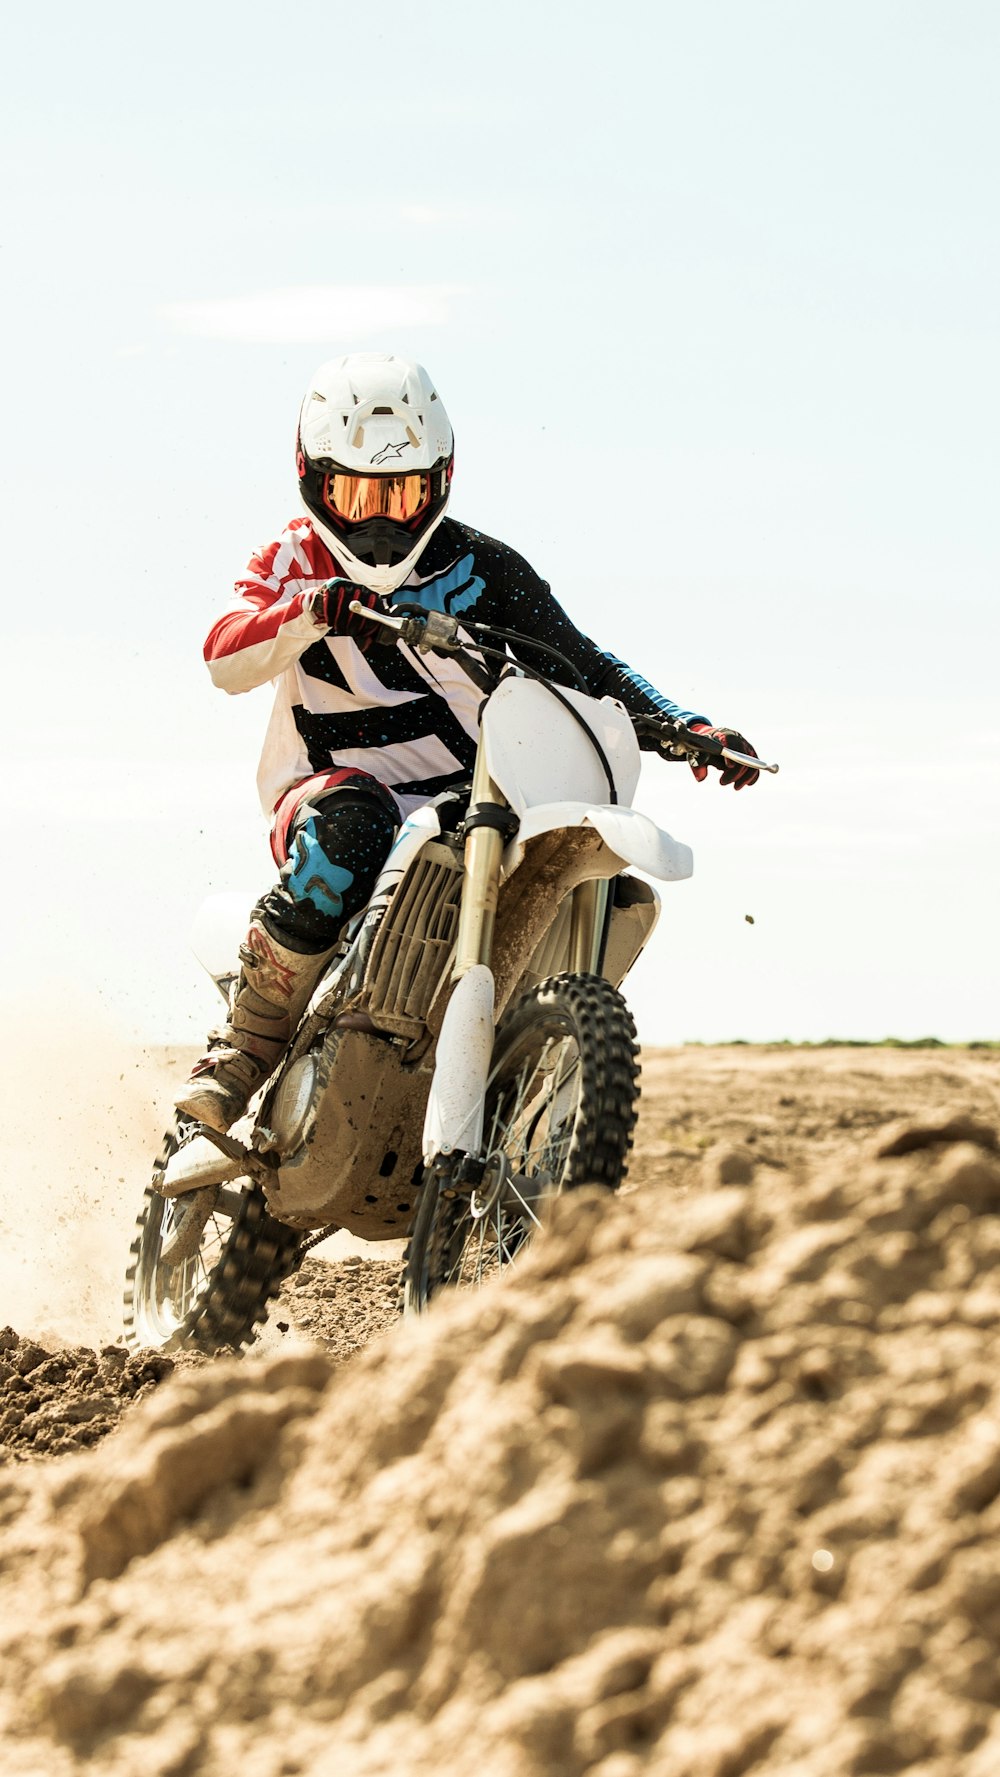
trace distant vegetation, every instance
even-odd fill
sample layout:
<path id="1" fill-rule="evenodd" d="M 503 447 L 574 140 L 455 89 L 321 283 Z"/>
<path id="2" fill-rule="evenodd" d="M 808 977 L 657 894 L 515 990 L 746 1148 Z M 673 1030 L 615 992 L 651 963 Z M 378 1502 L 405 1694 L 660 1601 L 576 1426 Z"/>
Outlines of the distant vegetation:
<path id="1" fill-rule="evenodd" d="M 816 1040 L 775 1039 L 769 1042 L 761 1042 L 738 1038 L 724 1040 L 717 1043 L 707 1043 L 696 1040 L 685 1043 L 686 1047 L 790 1047 L 807 1049 L 852 1048 L 891 1048 L 909 1050 L 944 1049 L 962 1049 L 976 1051 L 1000 1051 L 1000 1039 L 972 1040 L 965 1042 L 948 1042 L 933 1036 L 910 1039 L 888 1036 L 881 1039 L 862 1039 L 841 1037 Z"/>

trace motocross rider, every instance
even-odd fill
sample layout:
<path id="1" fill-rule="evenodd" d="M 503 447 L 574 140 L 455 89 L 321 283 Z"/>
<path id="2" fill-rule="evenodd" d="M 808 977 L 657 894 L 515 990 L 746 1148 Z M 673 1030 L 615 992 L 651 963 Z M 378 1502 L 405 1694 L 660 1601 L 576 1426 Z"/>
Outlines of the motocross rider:
<path id="1" fill-rule="evenodd" d="M 296 460 L 304 516 L 294 517 L 278 538 L 253 556 L 227 608 L 211 628 L 203 651 L 214 683 L 233 695 L 274 680 L 275 699 L 257 776 L 279 876 L 253 909 L 225 1027 L 215 1032 L 177 1101 L 180 1110 L 223 1132 L 243 1115 L 251 1098 L 275 1069 L 344 924 L 368 902 L 402 818 L 472 774 L 481 694 L 453 659 L 421 655 L 349 608 L 352 600 L 384 613 L 400 602 L 504 627 L 556 647 L 580 671 L 591 695 L 615 697 L 632 712 L 677 718 L 754 757 L 745 737 L 671 701 L 577 630 L 535 570 L 514 550 L 447 515 L 454 459 L 453 434 L 443 403 L 422 366 L 389 353 L 357 353 L 324 363 L 307 388 L 299 419 Z M 513 656 L 551 678 L 561 671 L 551 656 L 512 641 Z M 741 790 L 758 779 L 752 768 L 727 764 L 720 781 Z"/>

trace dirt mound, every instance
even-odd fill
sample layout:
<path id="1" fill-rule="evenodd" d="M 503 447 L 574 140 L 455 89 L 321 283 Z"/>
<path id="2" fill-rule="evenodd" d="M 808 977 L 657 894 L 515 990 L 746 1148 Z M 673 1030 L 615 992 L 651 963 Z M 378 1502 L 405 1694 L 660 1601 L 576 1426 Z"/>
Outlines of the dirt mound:
<path id="1" fill-rule="evenodd" d="M 748 1152 L 710 1152 L 702 1195 L 571 1199 L 518 1277 L 378 1340 L 338 1376 L 315 1346 L 174 1376 L 95 1452 L 44 1468 L 8 1467 L 0 1481 L 0 1716 L 10 1777 L 99 1769 L 109 1777 L 413 1773 L 635 1777 L 859 1777 L 905 1770 L 927 1777 L 991 1777 L 1000 1766 L 1000 1577 L 1000 1154 L 992 1131 L 965 1119 L 882 1131 L 870 1149 L 804 1180 L 754 1166 Z"/>
<path id="2" fill-rule="evenodd" d="M 97 1349 L 39 1343 L 8 1328 L 0 1330 L 0 1463 L 58 1456 L 96 1444 L 119 1424 L 122 1415 L 175 1370 L 197 1368 L 210 1361 L 194 1352 L 169 1357 L 152 1352 L 129 1352 L 120 1344 Z M 374 1338 L 397 1323 L 401 1264 L 350 1257 L 331 1262 L 308 1259 L 284 1286 L 272 1313 L 263 1345 L 272 1351 L 290 1334 L 322 1341 L 332 1371 L 345 1363 Z"/>
<path id="3" fill-rule="evenodd" d="M 284 1333 L 292 1332 L 322 1342 L 334 1363 L 340 1365 L 361 1350 L 368 1342 L 397 1323 L 402 1263 L 353 1256 L 338 1260 L 306 1259 L 299 1271 L 283 1286 L 279 1300 L 270 1317 L 270 1326 Z"/>
<path id="4" fill-rule="evenodd" d="M 123 1412 L 175 1369 L 173 1361 L 153 1352 L 129 1353 L 120 1346 L 106 1346 L 98 1353 L 86 1347 L 47 1349 L 7 1328 L 0 1330 L 0 1462 L 60 1454 L 95 1444 L 117 1424 Z"/>

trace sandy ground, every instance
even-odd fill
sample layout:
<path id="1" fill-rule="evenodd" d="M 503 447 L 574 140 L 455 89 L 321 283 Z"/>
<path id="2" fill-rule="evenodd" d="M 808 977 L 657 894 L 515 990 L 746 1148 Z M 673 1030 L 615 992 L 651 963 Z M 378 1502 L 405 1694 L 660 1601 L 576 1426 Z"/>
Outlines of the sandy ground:
<path id="1" fill-rule="evenodd" d="M 397 1259 L 315 1258 L 279 1301 L 260 1349 L 242 1360 L 156 1361 L 9 1332 L 0 1339 L 5 1464 L 0 1467 L 0 1746 L 5 1777 L 220 1777 L 236 1768 L 250 1777 L 553 1777 L 995 1777 L 1000 1747 L 1000 1056 L 985 1052 L 735 1050 L 651 1054 L 632 1178 L 616 1204 L 600 1193 L 576 1193 L 513 1274 L 482 1294 L 445 1301 L 417 1325 L 393 1319 Z"/>
<path id="2" fill-rule="evenodd" d="M 758 1164 L 788 1173 L 790 1186 L 810 1165 L 857 1147 L 857 1137 L 895 1120 L 957 1109 L 1000 1123 L 1000 1051 L 947 1050 L 747 1048 L 726 1046 L 649 1050 L 643 1054 L 641 1111 L 626 1192 L 644 1188 L 688 1194 L 713 1181 L 713 1149 L 744 1145 Z M 393 1320 L 401 1245 L 389 1264 L 378 1262 L 380 1249 L 342 1236 L 322 1247 L 283 1292 L 281 1311 L 271 1314 L 270 1330 L 280 1323 L 328 1343 L 338 1359 L 349 1356 Z M 369 1260 L 361 1277 L 354 1254 Z M 338 1245 L 351 1259 L 336 1263 Z"/>
<path id="3" fill-rule="evenodd" d="M 57 1455 L 98 1442 L 133 1404 L 174 1371 L 199 1366 L 201 1358 L 125 1357 L 119 1343 L 120 1281 L 132 1217 L 132 1178 L 143 1178 L 149 1152 L 159 1143 L 153 1102 L 166 1103 L 169 1083 L 186 1069 L 186 1051 L 129 1052 L 104 1048 L 101 1057 L 115 1069 L 131 1115 L 123 1128 L 108 1127 L 96 1152 L 82 1163 L 87 1192 L 77 1224 L 63 1194 L 49 1224 L 40 1212 L 55 1205 L 54 1184 L 64 1179 L 64 1166 L 41 1164 L 37 1148 L 48 1140 L 75 1146 L 90 1111 L 83 1093 L 63 1111 L 70 1133 L 25 1134 L 20 1157 L 15 1147 L 9 1178 L 21 1163 L 38 1190 L 29 1215 L 9 1235 L 4 1263 L 6 1332 L 0 1332 L 0 1461 Z M 641 1112 L 625 1194 L 653 1192 L 681 1200 L 718 1182 L 718 1153 L 736 1147 L 796 1188 L 811 1167 L 842 1155 L 848 1164 L 862 1137 L 893 1121 L 961 1110 L 1000 1124 L 1000 1052 L 975 1050 L 807 1049 L 731 1047 L 648 1050 L 643 1056 Z M 261 1336 L 262 1349 L 273 1352 L 290 1336 L 320 1340 L 338 1367 L 396 1323 L 402 1241 L 373 1247 L 342 1233 L 324 1244 L 285 1286 Z"/>
<path id="4" fill-rule="evenodd" d="M 911 1121 L 928 1114 L 961 1110 L 1000 1124 L 1000 1051 L 945 1050 L 745 1048 L 738 1046 L 649 1050 L 643 1054 L 641 1112 L 625 1193 L 643 1189 L 687 1195 L 716 1182 L 715 1151 L 735 1145 L 746 1148 L 756 1164 L 788 1175 L 790 1189 L 809 1167 L 840 1153 L 852 1154 L 860 1137 L 898 1119 Z M 331 1240 L 284 1290 L 281 1311 L 271 1315 L 270 1329 L 279 1322 L 328 1343 L 338 1360 L 351 1354 L 393 1320 L 399 1262 L 379 1263 L 379 1249 L 340 1236 L 337 1242 L 353 1256 L 345 1263 L 334 1262 L 338 1244 Z M 353 1255 L 364 1252 L 368 1262 L 362 1276 Z"/>

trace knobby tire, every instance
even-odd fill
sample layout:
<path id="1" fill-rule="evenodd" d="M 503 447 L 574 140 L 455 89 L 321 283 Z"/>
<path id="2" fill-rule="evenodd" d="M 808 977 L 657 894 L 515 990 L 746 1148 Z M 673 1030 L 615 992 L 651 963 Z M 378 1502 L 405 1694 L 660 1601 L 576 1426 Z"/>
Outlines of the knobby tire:
<path id="1" fill-rule="evenodd" d="M 402 1288 L 403 1311 L 420 1314 L 446 1288 L 483 1282 L 517 1258 L 543 1216 L 545 1204 L 564 1192 L 592 1182 L 614 1191 L 625 1175 L 637 1113 L 639 1072 L 635 1028 L 624 999 L 604 978 L 591 975 L 562 975 L 549 978 L 521 997 L 505 1015 L 497 1030 L 486 1098 L 485 1153 L 503 1157 L 517 1170 L 496 1210 L 489 1249 L 483 1233 L 486 1216 L 475 1222 L 468 1188 L 456 1187 L 454 1158 L 444 1156 L 425 1172 L 406 1255 Z M 569 1069 L 557 1058 L 562 1053 L 575 1055 L 571 1087 Z M 532 1177 L 543 1181 L 536 1199 L 531 1196 Z M 540 1128 L 547 1132 L 537 1151 L 531 1147 Z M 559 1109 L 561 1093 L 569 1102 Z"/>

